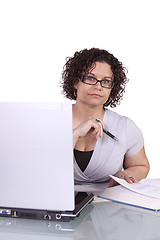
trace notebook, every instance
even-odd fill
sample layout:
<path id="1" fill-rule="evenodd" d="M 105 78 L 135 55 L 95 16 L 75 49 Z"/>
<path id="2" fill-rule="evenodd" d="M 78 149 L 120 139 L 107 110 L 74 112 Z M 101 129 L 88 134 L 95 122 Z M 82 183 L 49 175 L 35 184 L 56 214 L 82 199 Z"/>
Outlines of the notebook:
<path id="1" fill-rule="evenodd" d="M 0 103 L 0 165 L 1 167 L 0 182 L 1 195 L 0 200 L 0 216 L 6 217 L 40 219 L 62 221 L 68 221 L 76 217 L 80 212 L 93 198 L 93 194 L 81 193 L 75 193 L 74 188 L 73 155 L 72 122 L 72 108 L 71 104 L 65 103 Z"/>

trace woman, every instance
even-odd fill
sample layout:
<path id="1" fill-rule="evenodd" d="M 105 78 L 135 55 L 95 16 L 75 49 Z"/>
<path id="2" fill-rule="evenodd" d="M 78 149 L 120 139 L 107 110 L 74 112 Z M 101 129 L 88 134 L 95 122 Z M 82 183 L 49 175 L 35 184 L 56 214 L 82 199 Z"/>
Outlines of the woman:
<path id="1" fill-rule="evenodd" d="M 146 177 L 149 171 L 149 163 L 146 156 L 144 146 L 143 137 L 139 128 L 130 119 L 120 115 L 106 108 L 107 106 L 114 107 L 119 104 L 124 92 L 127 80 L 125 70 L 121 62 L 111 54 L 105 50 L 102 50 L 95 48 L 87 50 L 87 49 L 75 53 L 74 56 L 68 59 L 62 74 L 62 82 L 63 92 L 66 97 L 77 101 L 73 106 L 73 133 L 74 155 L 74 165 L 75 181 L 80 182 L 101 182 L 110 181 L 109 185 L 110 187 L 116 185 L 115 181 L 110 179 L 109 175 L 113 175 L 124 179 L 129 183 L 134 183 Z M 104 128 L 107 132 L 107 134 L 103 132 Z"/>

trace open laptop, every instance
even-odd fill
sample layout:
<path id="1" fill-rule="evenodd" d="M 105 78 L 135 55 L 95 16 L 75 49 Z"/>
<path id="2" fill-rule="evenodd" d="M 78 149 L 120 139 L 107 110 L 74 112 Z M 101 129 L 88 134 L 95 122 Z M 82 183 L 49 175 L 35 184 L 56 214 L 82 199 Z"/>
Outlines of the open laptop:
<path id="1" fill-rule="evenodd" d="M 75 193 L 74 188 L 73 153 L 72 124 L 72 109 L 71 104 L 63 103 L 0 103 L 0 190 L 1 194 L 0 199 L 0 216 L 6 217 L 21 218 L 41 219 L 61 221 L 68 221 L 77 216 L 80 212 L 93 198 L 93 194 L 81 193 Z"/>

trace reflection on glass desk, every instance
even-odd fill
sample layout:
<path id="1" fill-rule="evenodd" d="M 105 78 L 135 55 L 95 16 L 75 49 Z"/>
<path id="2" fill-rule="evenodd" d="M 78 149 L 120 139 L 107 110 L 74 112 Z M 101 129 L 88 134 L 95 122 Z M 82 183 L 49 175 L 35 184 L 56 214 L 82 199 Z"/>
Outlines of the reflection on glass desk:
<path id="1" fill-rule="evenodd" d="M 133 207 L 126 206 L 121 204 L 120 204 L 107 201 L 103 202 L 94 202 L 90 204 L 81 212 L 80 216 L 73 220 L 67 223 L 63 222 L 55 222 L 39 220 L 16 219 L 1 217 L 0 220 L 0 239 L 5 240 L 13 239 L 19 240 L 28 239 L 32 239 L 36 240 L 41 239 L 45 240 L 48 239 L 73 240 L 71 239 L 86 240 L 145 240 L 156 240 L 160 239 L 160 213 L 156 213 L 151 211 L 144 210 Z"/>

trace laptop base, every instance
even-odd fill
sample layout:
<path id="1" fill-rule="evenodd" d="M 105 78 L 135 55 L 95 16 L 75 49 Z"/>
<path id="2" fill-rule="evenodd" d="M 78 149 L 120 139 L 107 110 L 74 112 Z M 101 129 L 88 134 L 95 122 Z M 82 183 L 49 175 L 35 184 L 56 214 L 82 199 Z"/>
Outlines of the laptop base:
<path id="1" fill-rule="evenodd" d="M 75 210 L 73 211 L 56 211 L 44 210 L 32 209 L 12 208 L 0 207 L 0 217 L 18 218 L 29 219 L 45 220 L 54 221 L 60 221 L 67 222 L 74 219 L 76 217 L 78 217 L 83 208 L 87 205 L 93 200 L 94 196 L 92 193 L 89 194 L 81 192 L 77 194 L 75 198 Z"/>

